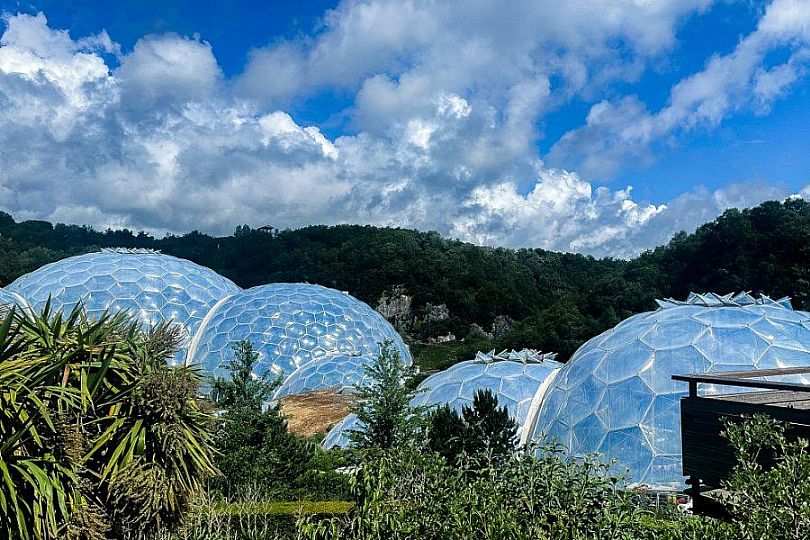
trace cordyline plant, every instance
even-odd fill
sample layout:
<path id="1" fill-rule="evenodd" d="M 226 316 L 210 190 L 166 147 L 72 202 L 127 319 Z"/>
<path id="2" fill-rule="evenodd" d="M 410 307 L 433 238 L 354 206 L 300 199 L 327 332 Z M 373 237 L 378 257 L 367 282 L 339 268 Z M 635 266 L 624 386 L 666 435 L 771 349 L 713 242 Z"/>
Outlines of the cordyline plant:
<path id="1" fill-rule="evenodd" d="M 37 315 L 14 310 L 4 313 L 0 335 L 0 537 L 45 539 L 61 536 L 95 539 L 141 535 L 176 523 L 206 478 L 215 473 L 208 417 L 196 397 L 200 376 L 194 369 L 170 367 L 166 362 L 176 349 L 178 334 L 170 325 L 161 325 L 145 333 L 128 314 L 106 315 L 89 320 L 80 306 L 68 313 L 53 312 L 49 304 Z"/>

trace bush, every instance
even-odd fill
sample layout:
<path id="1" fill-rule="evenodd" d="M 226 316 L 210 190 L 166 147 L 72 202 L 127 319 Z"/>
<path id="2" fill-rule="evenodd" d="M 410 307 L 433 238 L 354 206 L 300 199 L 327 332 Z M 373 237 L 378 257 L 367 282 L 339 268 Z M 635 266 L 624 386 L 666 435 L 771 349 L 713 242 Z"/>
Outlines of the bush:
<path id="1" fill-rule="evenodd" d="M 517 423 L 511 417 L 506 407 L 499 407 L 497 398 L 490 389 L 476 391 L 474 396 L 472 406 L 463 406 L 461 415 L 446 405 L 439 407 L 430 415 L 428 425 L 428 448 L 444 457 L 452 464 L 457 462 L 462 456 L 478 459 L 500 460 L 515 451 L 517 440 Z"/>
<path id="2" fill-rule="evenodd" d="M 358 504 L 348 516 L 316 522 L 302 520 L 301 538 L 318 539 L 375 539 L 380 538 L 459 539 L 471 537 L 489 539 L 520 538 L 634 538 L 633 532 L 639 510 L 633 506 L 631 495 L 618 487 L 618 479 L 609 476 L 609 467 L 592 458 L 581 464 L 568 463 L 552 448 L 541 459 L 513 454 L 498 466 L 480 467 L 476 462 L 451 466 L 440 456 L 411 448 L 400 448 L 367 454 L 353 480 L 353 492 Z"/>
<path id="3" fill-rule="evenodd" d="M 788 426 L 763 415 L 737 423 L 728 423 L 724 434 L 736 451 L 738 463 L 725 487 L 732 493 L 726 500 L 732 515 L 732 523 L 740 540 L 751 540 L 763 538 L 793 540 L 810 538 L 810 445 L 806 439 L 789 440 L 786 434 Z M 766 456 L 773 462 L 769 468 L 762 464 Z"/>
<path id="4" fill-rule="evenodd" d="M 198 505 L 183 527 L 171 535 L 161 535 L 159 540 L 261 540 L 292 539 L 296 537 L 297 531 L 296 523 L 302 519 L 307 519 L 314 523 L 343 515 L 352 508 L 352 503 L 335 501 L 325 502 L 261 502 L 250 500 L 228 504 L 211 500 L 207 500 Z"/>

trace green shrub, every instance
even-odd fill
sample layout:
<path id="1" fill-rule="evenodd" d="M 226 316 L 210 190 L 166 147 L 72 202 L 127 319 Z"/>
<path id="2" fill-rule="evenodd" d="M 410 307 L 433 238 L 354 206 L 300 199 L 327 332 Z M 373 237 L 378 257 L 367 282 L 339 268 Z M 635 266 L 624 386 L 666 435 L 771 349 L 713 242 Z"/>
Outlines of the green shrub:
<path id="1" fill-rule="evenodd" d="M 294 539 L 297 534 L 297 522 L 303 518 L 315 523 L 321 520 L 332 519 L 344 514 L 352 507 L 352 503 L 336 501 L 297 502 L 265 502 L 258 500 L 247 500 L 236 503 L 225 503 L 221 501 L 208 500 L 197 506 L 182 528 L 171 534 L 160 535 L 156 540 L 261 540 Z"/>
<path id="2" fill-rule="evenodd" d="M 482 467 L 476 462 L 451 466 L 440 456 L 414 448 L 401 448 L 366 454 L 352 483 L 357 505 L 347 516 L 314 522 L 304 519 L 301 525 L 301 538 L 397 539 L 411 538 L 445 540 L 468 538 L 498 539 L 513 538 L 633 538 L 633 528 L 639 510 L 633 506 L 630 494 L 618 488 L 618 479 L 608 475 L 609 467 L 592 458 L 580 464 L 567 463 L 552 448 L 540 459 L 514 454 L 497 466 Z"/>
<path id="3" fill-rule="evenodd" d="M 453 465 L 464 456 L 475 459 L 485 459 L 500 460 L 514 451 L 517 443 L 517 425 L 505 406 L 499 407 L 497 398 L 490 389 L 476 391 L 471 406 L 463 406 L 461 415 L 447 405 L 438 408 L 428 417 L 427 447 L 446 458 Z"/>
<path id="4" fill-rule="evenodd" d="M 786 434 L 787 426 L 764 415 L 738 423 L 729 423 L 724 433 L 735 450 L 738 463 L 726 484 L 731 495 L 725 499 L 732 514 L 732 523 L 740 540 L 752 540 L 762 538 L 792 540 L 806 539 L 810 537 L 810 443 L 805 439 L 790 440 Z M 770 468 L 764 466 L 762 457 L 766 455 L 774 461 Z"/>

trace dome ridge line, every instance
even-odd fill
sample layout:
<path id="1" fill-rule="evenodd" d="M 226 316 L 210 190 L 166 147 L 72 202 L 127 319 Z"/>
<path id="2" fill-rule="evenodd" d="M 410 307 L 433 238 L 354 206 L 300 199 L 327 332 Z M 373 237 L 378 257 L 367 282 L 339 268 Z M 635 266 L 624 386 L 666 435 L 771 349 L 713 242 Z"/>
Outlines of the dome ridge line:
<path id="1" fill-rule="evenodd" d="M 733 292 L 724 295 L 720 295 L 710 292 L 700 294 L 691 291 L 685 300 L 678 300 L 670 297 L 663 299 L 654 299 L 660 309 L 667 309 L 681 306 L 722 307 L 741 307 L 757 305 L 774 307 L 789 310 L 793 310 L 790 297 L 785 296 L 777 300 L 775 300 L 764 294 L 757 296 L 751 294 L 750 291 L 742 291 L 738 293 Z"/>

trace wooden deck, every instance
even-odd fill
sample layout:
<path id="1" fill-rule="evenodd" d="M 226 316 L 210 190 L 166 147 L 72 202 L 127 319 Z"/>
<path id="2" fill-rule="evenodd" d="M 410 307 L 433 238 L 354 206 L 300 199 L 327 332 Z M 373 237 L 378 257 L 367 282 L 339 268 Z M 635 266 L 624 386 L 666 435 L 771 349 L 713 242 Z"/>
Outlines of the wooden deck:
<path id="1" fill-rule="evenodd" d="M 767 391 L 763 392 L 755 392 L 718 396 L 708 397 L 708 399 L 720 399 L 724 401 L 762 405 L 768 405 L 806 410 L 810 410 L 810 394 L 802 392 L 788 391 Z"/>
<path id="2" fill-rule="evenodd" d="M 701 496 L 701 492 L 718 488 L 731 472 L 736 463 L 735 453 L 721 433 L 727 420 L 733 421 L 756 414 L 763 414 L 790 424 L 787 433 L 789 438 L 799 437 L 810 438 L 810 385 L 762 379 L 795 375 L 810 374 L 810 368 L 791 368 L 787 369 L 720 373 L 703 375 L 675 375 L 673 379 L 689 383 L 689 395 L 681 399 L 681 418 L 683 473 L 689 478 L 687 482 L 691 487 L 686 491 L 694 497 L 694 510 L 699 511 L 711 507 L 710 502 Z M 701 396 L 698 391 L 701 384 L 708 384 L 723 387 L 740 387 L 755 390 L 750 392 Z M 768 466 L 767 459 L 762 464 Z"/>

